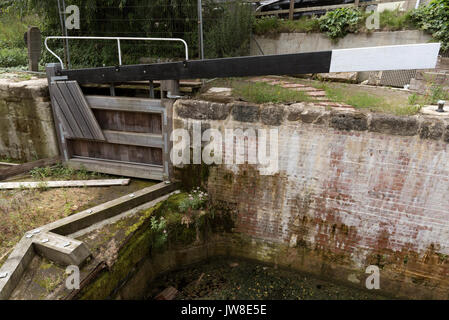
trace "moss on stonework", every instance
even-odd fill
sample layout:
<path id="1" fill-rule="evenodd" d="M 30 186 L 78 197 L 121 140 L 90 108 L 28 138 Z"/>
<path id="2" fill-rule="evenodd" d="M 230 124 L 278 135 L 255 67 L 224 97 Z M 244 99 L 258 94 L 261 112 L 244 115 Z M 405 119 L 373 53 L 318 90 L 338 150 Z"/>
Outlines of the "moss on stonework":
<path id="1" fill-rule="evenodd" d="M 181 181 L 181 187 L 183 191 L 191 190 L 197 187 L 205 187 L 207 183 L 210 173 L 210 166 L 205 164 L 199 165 L 187 165 L 182 168 L 176 168 L 175 173 L 176 178 Z"/>
<path id="2" fill-rule="evenodd" d="M 170 197 L 165 201 L 159 203 L 153 207 L 140 213 L 140 219 L 126 230 L 127 240 L 125 245 L 120 249 L 117 259 L 111 267 L 99 275 L 95 281 L 82 290 L 77 298 L 92 300 L 105 299 L 111 297 L 115 289 L 135 270 L 138 263 L 147 257 L 176 247 L 185 247 L 200 241 L 204 243 L 208 240 L 212 232 L 230 232 L 234 225 L 232 221 L 232 209 L 226 209 L 223 205 L 199 212 L 196 222 L 189 225 L 183 220 L 184 214 L 180 213 L 178 205 L 190 195 L 187 193 L 180 193 Z"/>

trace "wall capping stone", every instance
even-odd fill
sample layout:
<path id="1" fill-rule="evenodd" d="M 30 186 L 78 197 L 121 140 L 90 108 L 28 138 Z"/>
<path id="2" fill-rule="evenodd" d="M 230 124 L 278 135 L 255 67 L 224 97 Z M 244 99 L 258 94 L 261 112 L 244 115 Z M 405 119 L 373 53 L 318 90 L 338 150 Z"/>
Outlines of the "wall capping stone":
<path id="1" fill-rule="evenodd" d="M 449 121 L 432 116 L 422 114 L 411 116 L 401 116 L 369 112 L 364 110 L 349 108 L 326 107 L 310 103 L 297 103 L 288 105 L 280 104 L 258 104 L 236 101 L 227 104 L 198 100 L 179 100 L 174 104 L 174 109 L 179 118 L 185 119 L 221 121 L 230 119 L 244 123 L 259 123 L 270 126 L 280 126 L 297 122 L 312 125 L 327 126 L 335 130 L 348 131 L 366 131 L 397 136 L 415 136 L 425 140 L 439 140 L 449 143 Z"/>

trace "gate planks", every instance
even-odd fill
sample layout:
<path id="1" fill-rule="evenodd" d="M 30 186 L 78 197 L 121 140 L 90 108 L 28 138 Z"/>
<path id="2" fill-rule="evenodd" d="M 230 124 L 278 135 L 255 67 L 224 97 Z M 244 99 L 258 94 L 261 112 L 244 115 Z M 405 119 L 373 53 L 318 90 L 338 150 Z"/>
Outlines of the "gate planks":
<path id="1" fill-rule="evenodd" d="M 105 138 L 100 127 L 81 90 L 76 81 L 68 81 L 66 82 L 54 82 L 51 86 L 51 94 L 55 97 L 56 112 L 62 122 L 68 138 L 84 139 L 101 141 L 105 141 Z"/>

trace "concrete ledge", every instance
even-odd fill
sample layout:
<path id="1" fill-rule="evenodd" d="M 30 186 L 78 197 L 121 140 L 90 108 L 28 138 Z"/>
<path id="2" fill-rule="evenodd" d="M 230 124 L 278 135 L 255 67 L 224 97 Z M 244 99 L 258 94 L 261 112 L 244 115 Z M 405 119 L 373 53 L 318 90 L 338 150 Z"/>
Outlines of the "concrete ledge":
<path id="1" fill-rule="evenodd" d="M 37 236 L 33 243 L 36 252 L 50 260 L 62 265 L 72 265 L 81 266 L 82 264 L 91 254 L 87 246 L 82 242 L 77 240 L 51 233 L 46 232 Z"/>
<path id="2" fill-rule="evenodd" d="M 90 255 L 89 250 L 85 244 L 72 238 L 66 237 L 65 236 L 89 227 L 94 224 L 113 217 L 138 206 L 156 199 L 169 193 L 176 190 L 177 186 L 175 183 L 166 183 L 164 182 L 141 190 L 71 216 L 49 224 L 37 229 L 29 231 L 16 246 L 0 270 L 0 300 L 4 300 L 8 299 L 16 287 L 36 252 L 52 261 L 64 265 L 75 265 L 80 266 Z"/>

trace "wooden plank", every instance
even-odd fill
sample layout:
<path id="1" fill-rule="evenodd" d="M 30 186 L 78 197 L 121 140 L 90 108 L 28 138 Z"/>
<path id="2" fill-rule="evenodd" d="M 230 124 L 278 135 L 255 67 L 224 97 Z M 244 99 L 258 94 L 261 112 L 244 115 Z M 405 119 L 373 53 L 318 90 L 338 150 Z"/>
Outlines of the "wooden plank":
<path id="1" fill-rule="evenodd" d="M 80 159 L 72 158 L 74 159 L 70 159 L 68 163 L 69 167 L 76 169 L 84 168 L 90 171 L 121 176 L 138 178 L 162 181 L 164 180 L 164 173 L 162 167 L 141 165 L 135 164 L 128 164 L 116 162 L 102 160 Z"/>
<path id="2" fill-rule="evenodd" d="M 111 161 L 116 161 L 139 164 L 162 166 L 161 152 L 162 148 L 158 148 L 139 146 L 128 145 L 84 140 L 70 140 L 69 145 L 73 147 L 72 157 L 78 157 L 91 158 L 100 160 Z"/>
<path id="3" fill-rule="evenodd" d="M 87 102 L 81 89 L 76 81 L 67 81 L 66 84 L 70 92 L 74 98 L 82 114 L 91 133 L 94 140 L 104 141 L 105 138 L 101 129 L 92 111 Z"/>
<path id="4" fill-rule="evenodd" d="M 121 144 L 139 146 L 158 148 L 163 148 L 164 144 L 163 143 L 163 136 L 158 134 L 146 134 L 142 133 L 126 132 L 105 130 L 103 133 L 108 143 Z"/>
<path id="5" fill-rule="evenodd" d="M 91 187 L 114 186 L 124 186 L 130 184 L 130 179 L 109 179 L 107 180 L 89 180 L 57 181 L 26 182 L 12 182 L 0 183 L 0 189 L 5 190 L 18 189 L 25 188 L 29 189 L 42 188 L 55 188 L 78 187 Z"/>
<path id="6" fill-rule="evenodd" d="M 114 131 L 142 133 L 161 134 L 162 132 L 162 118 L 160 113 L 151 113 L 133 112 L 119 111 L 95 109 L 94 113 L 103 130 L 109 130 Z"/>
<path id="7" fill-rule="evenodd" d="M 72 127 L 78 127 L 81 132 L 82 136 L 78 136 L 76 137 L 88 139 L 93 139 L 93 136 L 89 129 L 82 113 L 79 106 L 75 101 L 67 86 L 67 82 L 56 82 L 55 84 L 60 91 L 65 102 L 64 106 L 62 106 L 62 110 L 69 110 L 73 116 L 74 123 L 71 123 Z"/>
<path id="8" fill-rule="evenodd" d="M 112 110 L 119 111 L 135 112 L 154 113 L 162 113 L 164 110 L 162 104 L 160 100 L 139 98 L 118 97 L 98 96 L 86 96 L 85 98 L 92 109 Z"/>
<path id="9" fill-rule="evenodd" d="M 294 16 L 294 12 L 295 0 L 290 0 L 289 15 L 289 20 L 293 20 Z"/>
<path id="10" fill-rule="evenodd" d="M 52 94 L 52 98 L 54 110 L 54 112 L 58 121 L 58 125 L 59 123 L 62 125 L 63 131 L 66 133 L 63 137 L 61 132 L 61 140 L 64 138 L 75 138 L 76 136 L 71 126 L 69 121 L 67 120 L 66 116 L 62 111 L 57 99 L 56 100 L 55 94 Z M 53 92 L 53 88 L 51 91 Z"/>
<path id="11" fill-rule="evenodd" d="M 10 163 L 4 162 L 0 162 L 0 165 L 5 166 L 17 166 L 21 164 Z"/>
<path id="12" fill-rule="evenodd" d="M 61 157 L 57 156 L 51 158 L 43 159 L 33 162 L 26 163 L 21 165 L 15 166 L 11 168 L 1 170 L 0 173 L 0 181 L 21 174 L 25 173 L 35 168 L 42 167 L 51 166 L 60 163 L 60 158 Z"/>
<path id="13" fill-rule="evenodd" d="M 328 73 L 329 69 L 332 51 L 325 51 L 323 52 L 299 53 L 291 54 L 243 57 L 199 60 L 190 60 L 186 62 L 178 62 L 144 65 L 134 65 L 115 67 L 96 68 L 72 70 L 64 70 L 60 71 L 60 75 L 66 76 L 71 80 L 75 80 L 81 83 L 104 83 L 151 80 L 163 80 L 203 78 L 238 77 L 268 75 L 282 75 L 316 73 Z M 106 108 L 103 102 L 101 107 Z M 119 108 L 122 110 L 123 106 Z"/>
<path id="14" fill-rule="evenodd" d="M 55 84 L 51 84 L 52 92 L 55 98 L 60 111 L 62 112 L 68 123 L 73 133 L 73 136 L 77 138 L 83 138 L 85 137 L 82 131 L 79 127 L 76 118 L 75 114 L 73 114 L 71 109 L 69 105 L 67 103 L 64 98 L 64 96 L 59 87 Z"/>

